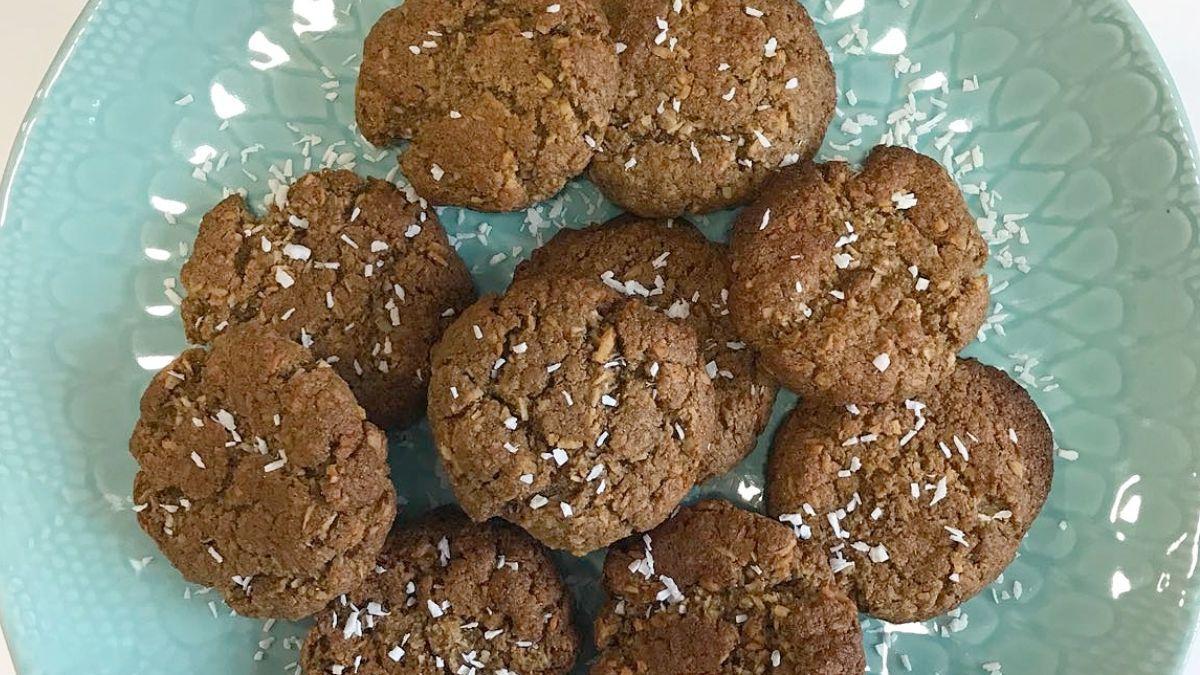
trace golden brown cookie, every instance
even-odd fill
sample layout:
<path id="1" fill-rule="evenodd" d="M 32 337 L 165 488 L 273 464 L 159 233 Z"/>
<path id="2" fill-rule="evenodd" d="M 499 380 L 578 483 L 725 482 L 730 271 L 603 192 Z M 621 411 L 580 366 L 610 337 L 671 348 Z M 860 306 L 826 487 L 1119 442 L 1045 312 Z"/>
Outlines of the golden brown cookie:
<path id="1" fill-rule="evenodd" d="M 570 274 L 601 281 L 624 295 L 641 298 L 655 309 L 687 322 L 695 331 L 707 373 L 715 388 L 718 424 L 712 455 L 703 463 L 701 480 L 727 472 L 752 450 L 771 413 L 777 389 L 773 379 L 756 367 L 756 354 L 743 343 L 734 331 L 726 304 L 729 281 L 729 263 L 724 246 L 709 240 L 686 220 L 651 220 L 625 216 L 579 230 L 562 230 L 518 267 L 514 276 L 518 280 L 532 276 Z"/>
<path id="2" fill-rule="evenodd" d="M 729 305 L 736 326 L 748 343 L 760 350 L 762 364 L 797 394 L 831 404 L 896 402 L 931 389 L 954 368 L 955 355 L 973 339 L 986 314 L 989 293 L 983 267 L 989 253 L 957 185 L 936 161 L 902 147 L 875 148 L 859 174 L 843 163 L 805 164 L 783 171 L 737 219 L 732 237 L 733 280 Z"/>
<path id="3" fill-rule="evenodd" d="M 395 493 L 389 478 L 385 434 L 368 422 L 350 390 L 333 369 L 314 359 L 307 349 L 255 326 L 235 328 L 214 340 L 211 350 L 189 349 L 152 380 L 141 401 L 141 414 L 129 446 L 140 467 L 132 494 L 140 525 L 188 581 L 216 588 L 230 606 L 243 616 L 298 619 L 316 612 L 330 600 L 361 582 L 371 569 L 395 515 Z"/>
<path id="4" fill-rule="evenodd" d="M 614 38 L 621 53 L 622 80 L 602 152 L 596 156 L 588 174 L 606 196 L 629 211 L 645 216 L 678 216 L 687 213 L 703 213 L 739 204 L 754 194 L 775 168 L 811 157 L 820 147 L 835 107 L 836 83 L 830 59 L 804 7 L 793 0 L 767 0 L 749 5 L 741 0 L 646 0 L 641 2 L 609 3 L 610 11 L 623 12 Z"/>
<path id="5" fill-rule="evenodd" d="M 606 19 L 591 0 L 466 0 L 411 0 L 383 15 L 367 37 L 357 91 L 357 116 L 359 129 L 372 144 L 385 145 L 405 138 L 412 141 L 399 160 L 405 173 L 419 193 L 433 202 L 489 211 L 515 211 L 555 195 L 571 177 L 581 174 L 603 140 L 616 90 L 618 66 Z"/>
<path id="6" fill-rule="evenodd" d="M 596 622 L 596 639 L 600 654 L 591 671 L 592 675 L 624 675 L 637 673 L 668 675 L 788 673 L 794 675 L 859 675 L 865 667 L 861 630 L 854 604 L 836 587 L 824 555 L 818 547 L 798 540 L 787 526 L 721 501 L 707 501 L 682 509 L 676 516 L 646 535 L 632 537 L 611 548 L 605 563 L 603 581 L 609 597 Z"/>
<path id="7" fill-rule="evenodd" d="M 519 673 L 523 675 L 566 675 L 575 663 L 579 641 L 572 619 L 571 597 L 544 549 L 518 528 L 496 522 L 475 525 L 455 508 L 441 508 L 410 526 L 400 526 L 391 534 L 374 571 L 362 586 L 326 606 L 305 640 L 300 661 L 305 673 L 334 673 L 380 675 L 387 673 Z"/>
<path id="8" fill-rule="evenodd" d="M 1025 391 L 1001 371 L 968 359 L 963 361 L 929 394 L 906 403 L 836 407 L 807 403 L 796 408 L 779 429 L 769 462 L 767 492 L 770 513 L 793 525 L 802 536 L 810 536 L 831 556 L 836 578 L 865 613 L 893 622 L 923 621 L 954 608 L 993 581 L 1013 559 L 1021 540 L 1047 499 L 1053 472 L 1053 439 L 1044 417 Z"/>
<path id="9" fill-rule="evenodd" d="M 536 277 L 514 284 L 504 296 L 486 296 L 464 312 L 434 349 L 429 418 L 441 460 L 460 504 L 477 522 L 497 515 L 518 524 L 546 545 L 581 555 L 662 522 L 695 482 L 714 435 L 715 409 L 712 385 L 700 362 L 692 328 L 656 313 L 639 300 L 623 297 L 596 281 L 566 277 Z"/>
<path id="10" fill-rule="evenodd" d="M 273 205 L 263 219 L 253 215 L 239 196 L 229 197 L 203 218 L 191 258 L 184 266 L 180 277 L 188 292 L 181 311 L 189 340 L 205 345 L 230 327 L 245 323 L 266 326 L 309 347 L 317 357 L 328 362 L 350 385 L 372 421 L 386 427 L 407 425 L 422 416 L 429 371 L 429 350 L 456 313 L 476 298 L 469 271 L 451 246 L 435 214 L 420 200 L 411 200 L 385 180 L 362 179 L 348 171 L 324 171 L 303 176 L 290 189 L 285 206 Z"/>

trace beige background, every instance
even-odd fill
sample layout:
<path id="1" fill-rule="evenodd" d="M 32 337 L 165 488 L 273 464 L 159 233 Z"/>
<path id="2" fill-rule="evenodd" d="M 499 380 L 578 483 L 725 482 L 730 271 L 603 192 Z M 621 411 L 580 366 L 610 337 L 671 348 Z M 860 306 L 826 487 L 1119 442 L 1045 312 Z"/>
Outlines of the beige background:
<path id="1" fill-rule="evenodd" d="M 0 0 L 0 63 L 4 64 L 5 95 L 0 101 L 0 166 L 6 165 L 12 142 L 49 63 L 86 0 Z M 1154 36 L 1178 83 L 1195 128 L 1200 130 L 1200 60 L 1193 57 L 1196 37 L 1200 32 L 1200 0 L 1130 0 Z M 4 641 L 0 635 L 0 675 L 13 675 Z M 1196 659 L 1196 669 L 1184 672 L 1200 672 L 1200 659 Z M 1193 651 L 1200 651 L 1200 646 L 1194 644 Z"/>

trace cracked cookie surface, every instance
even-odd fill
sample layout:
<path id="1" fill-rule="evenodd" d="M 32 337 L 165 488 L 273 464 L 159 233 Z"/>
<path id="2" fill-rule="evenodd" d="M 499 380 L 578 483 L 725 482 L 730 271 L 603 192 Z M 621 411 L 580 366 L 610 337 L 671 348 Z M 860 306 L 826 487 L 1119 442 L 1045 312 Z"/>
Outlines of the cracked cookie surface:
<path id="1" fill-rule="evenodd" d="M 563 229 L 518 267 L 514 276 L 517 280 L 536 275 L 570 274 L 601 281 L 626 296 L 640 298 L 654 309 L 687 322 L 695 330 L 706 372 L 713 383 L 718 416 L 716 433 L 711 455 L 703 462 L 701 480 L 727 472 L 752 450 L 770 415 L 777 391 L 774 379 L 757 367 L 755 352 L 742 342 L 733 328 L 727 307 L 729 264 L 725 246 L 708 240 L 695 226 L 684 220 L 655 220 L 624 215 L 606 223 L 593 225 L 581 230 Z"/>
<path id="2" fill-rule="evenodd" d="M 359 588 L 332 602 L 320 613 L 302 648 L 301 661 L 305 673 L 354 672 L 362 674 L 487 672 L 529 675 L 566 675 L 575 663 L 579 642 L 572 620 L 571 597 L 543 547 L 515 527 L 495 521 L 475 525 L 457 509 L 448 507 L 436 510 L 412 525 L 398 526 L 389 537 L 373 571 Z"/>
<path id="3" fill-rule="evenodd" d="M 694 484 L 713 438 L 716 413 L 712 385 L 700 362 L 692 328 L 670 320 L 636 300 L 620 296 L 595 280 L 537 277 L 514 283 L 504 296 L 487 296 L 465 311 L 434 349 L 429 412 L 430 423 L 443 465 L 463 509 L 477 521 L 498 516 L 522 526 L 543 543 L 581 555 L 661 522 Z"/>
<path id="4" fill-rule="evenodd" d="M 389 478 L 384 434 L 367 421 L 349 388 L 328 365 L 315 361 L 307 349 L 255 327 L 240 327 L 216 339 L 211 350 L 189 349 L 152 380 L 141 401 L 141 416 L 130 440 L 130 450 L 140 467 L 132 491 L 140 525 L 187 580 L 217 589 L 231 607 L 244 616 L 296 619 L 308 616 L 361 581 L 371 568 L 395 515 L 395 493 Z"/>
<path id="5" fill-rule="evenodd" d="M 830 555 L 837 579 L 865 613 L 893 622 L 923 621 L 952 609 L 993 581 L 1013 559 L 1021 540 L 1044 504 L 1053 474 L 1053 439 L 1044 417 L 1024 389 L 1003 372 L 972 360 L 960 360 L 951 374 L 929 393 L 907 403 L 835 407 L 805 403 L 796 408 L 780 427 L 770 457 L 767 476 L 768 511 L 807 533 Z"/>
<path id="6" fill-rule="evenodd" d="M 632 537 L 611 548 L 605 563 L 603 581 L 609 596 L 596 621 L 596 639 L 600 654 L 591 671 L 592 675 L 631 675 L 637 673 L 667 675 L 787 673 L 791 674 L 856 675 L 865 669 L 861 632 L 854 604 L 836 587 L 822 551 L 813 544 L 798 540 L 788 526 L 721 501 L 704 501 L 685 508 L 667 522 L 645 535 Z"/>
<path id="7" fill-rule="evenodd" d="M 253 215 L 238 195 L 226 199 L 203 218 L 191 258 L 184 266 L 180 278 L 188 293 L 181 310 L 189 341 L 206 345 L 232 325 L 249 324 L 269 326 L 279 334 L 308 346 L 319 359 L 328 361 L 349 384 L 372 421 L 385 427 L 404 426 L 422 416 L 429 373 L 428 351 L 455 314 L 475 299 L 473 281 L 432 210 L 385 181 L 360 178 L 348 171 L 325 171 L 302 176 L 288 191 L 286 204 L 274 204 L 263 218 Z"/>
<path id="8" fill-rule="evenodd" d="M 359 129 L 372 144 L 383 146 L 402 139 L 412 142 L 401 154 L 400 165 L 418 192 L 433 202 L 487 211 L 514 211 L 552 197 L 572 178 L 583 171 L 603 140 L 616 90 L 619 66 L 606 19 L 590 0 L 561 0 L 552 4 L 538 0 L 411 0 L 383 15 L 367 37 L 357 91 L 356 109 Z"/>
<path id="9" fill-rule="evenodd" d="M 760 360 L 784 385 L 802 396 L 834 404 L 902 401 L 932 388 L 954 368 L 955 355 L 973 339 L 986 314 L 990 292 L 983 270 L 989 252 L 955 182 L 935 160 L 901 147 L 876 147 L 858 174 L 844 163 L 806 164 L 784 170 L 740 216 L 734 226 L 731 243 L 733 278 L 729 308 L 741 335 L 760 352 Z"/>
<path id="10" fill-rule="evenodd" d="M 836 83 L 830 59 L 804 7 L 792 0 L 764 0 L 750 8 L 741 0 L 652 0 L 641 2 L 609 2 L 605 8 L 618 14 L 614 38 L 621 53 L 622 78 L 602 152 L 596 155 L 588 174 L 607 197 L 635 214 L 658 217 L 708 212 L 743 203 L 779 166 L 810 158 L 821 145 L 835 107 Z"/>

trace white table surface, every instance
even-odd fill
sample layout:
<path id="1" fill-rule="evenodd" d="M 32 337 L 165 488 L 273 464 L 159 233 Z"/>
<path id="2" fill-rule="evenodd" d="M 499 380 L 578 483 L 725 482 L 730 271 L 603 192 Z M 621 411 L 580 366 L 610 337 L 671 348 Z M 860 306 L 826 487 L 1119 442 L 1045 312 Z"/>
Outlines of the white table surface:
<path id="1" fill-rule="evenodd" d="M 6 165 L 11 146 L 29 103 L 61 41 L 87 0 L 35 0 L 31 2 L 0 0 L 0 63 L 5 63 L 6 94 L 0 101 L 0 166 Z M 1129 0 L 1148 27 L 1176 79 L 1194 128 L 1200 133 L 1200 59 L 1195 58 L 1196 36 L 1200 34 L 1200 0 Z M 0 675 L 14 675 L 3 639 L 0 634 Z M 1200 653 L 1194 653 L 1192 661 L 1195 667 L 1184 672 L 1200 672 Z M 1200 652 L 1200 646 L 1194 645 L 1193 652 Z"/>

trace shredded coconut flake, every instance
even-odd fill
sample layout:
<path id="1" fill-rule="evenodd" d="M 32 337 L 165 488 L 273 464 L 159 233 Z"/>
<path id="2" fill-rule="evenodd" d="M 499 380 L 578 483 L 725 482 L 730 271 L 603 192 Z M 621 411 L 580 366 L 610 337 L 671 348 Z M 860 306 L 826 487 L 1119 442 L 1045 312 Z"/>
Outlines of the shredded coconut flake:
<path id="1" fill-rule="evenodd" d="M 915 207 L 918 203 L 916 196 L 910 192 L 896 192 L 891 197 L 893 202 L 898 210 L 907 210 Z"/>

